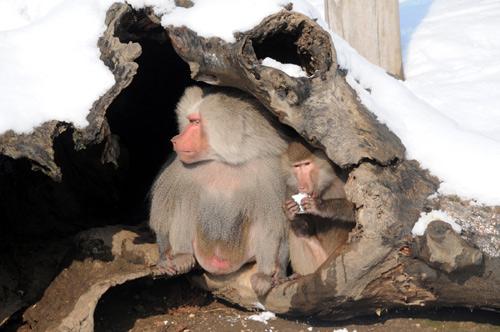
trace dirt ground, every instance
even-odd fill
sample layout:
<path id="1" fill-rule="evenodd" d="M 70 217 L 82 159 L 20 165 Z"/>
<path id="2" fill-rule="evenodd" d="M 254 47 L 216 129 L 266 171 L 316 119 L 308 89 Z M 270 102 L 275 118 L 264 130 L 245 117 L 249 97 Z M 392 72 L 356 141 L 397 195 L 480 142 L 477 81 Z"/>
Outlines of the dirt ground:
<path id="1" fill-rule="evenodd" d="M 248 312 L 221 302 L 215 299 L 211 295 L 192 287 L 185 278 L 178 278 L 169 280 L 159 280 L 141 279 L 115 288 L 106 293 L 99 303 L 95 313 L 95 332 L 141 331 L 150 332 L 225 331 L 265 331 L 269 332 L 286 331 L 315 331 L 360 332 L 371 331 L 376 332 L 419 331 L 500 331 L 500 314 L 482 311 L 472 311 L 465 309 L 445 309 L 428 311 L 402 311 L 386 313 L 380 317 L 376 315 L 339 322 L 327 322 L 310 319 L 297 320 L 277 317 L 266 322 L 253 320 L 253 316 L 264 316 L 256 312 Z"/>

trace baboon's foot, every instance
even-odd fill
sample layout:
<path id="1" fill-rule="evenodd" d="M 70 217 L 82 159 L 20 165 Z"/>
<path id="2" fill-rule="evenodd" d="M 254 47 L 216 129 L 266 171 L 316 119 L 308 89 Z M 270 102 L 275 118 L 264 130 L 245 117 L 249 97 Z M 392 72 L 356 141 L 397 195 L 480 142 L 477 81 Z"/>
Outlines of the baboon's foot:
<path id="1" fill-rule="evenodd" d="M 263 296 L 267 294 L 270 290 L 272 288 L 273 278 L 270 276 L 263 273 L 256 273 L 251 276 L 251 284 L 254 291 L 258 296 Z"/>
<path id="2" fill-rule="evenodd" d="M 173 256 L 165 258 L 160 260 L 154 269 L 152 273 L 156 276 L 166 275 L 169 276 L 173 276 L 187 273 L 194 268 L 196 262 L 193 254 L 178 254 Z"/>

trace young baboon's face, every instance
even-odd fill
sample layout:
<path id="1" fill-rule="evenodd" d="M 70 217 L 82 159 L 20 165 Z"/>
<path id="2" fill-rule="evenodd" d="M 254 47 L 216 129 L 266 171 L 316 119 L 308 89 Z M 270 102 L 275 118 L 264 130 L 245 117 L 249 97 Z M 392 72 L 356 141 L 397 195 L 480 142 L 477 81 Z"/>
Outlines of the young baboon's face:
<path id="1" fill-rule="evenodd" d="M 187 116 L 189 123 L 178 135 L 174 136 L 171 140 L 173 147 L 179 158 L 183 163 L 190 164 L 204 160 L 208 153 L 209 149 L 209 144 L 207 136 L 204 129 L 205 124 L 200 114 L 198 113 L 192 113 Z"/>
<path id="2" fill-rule="evenodd" d="M 308 159 L 301 160 L 292 164 L 293 168 L 293 173 L 297 180 L 298 187 L 298 191 L 302 193 L 312 194 L 315 188 L 315 184 L 317 183 L 317 175 L 318 171 L 313 159 L 307 158 Z"/>

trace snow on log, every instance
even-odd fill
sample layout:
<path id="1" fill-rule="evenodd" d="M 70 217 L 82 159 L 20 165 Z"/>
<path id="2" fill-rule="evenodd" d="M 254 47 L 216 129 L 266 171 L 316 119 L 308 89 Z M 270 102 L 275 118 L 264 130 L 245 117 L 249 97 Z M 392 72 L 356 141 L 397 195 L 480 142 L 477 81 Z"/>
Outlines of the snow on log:
<path id="1" fill-rule="evenodd" d="M 101 157 L 102 162 L 111 162 L 116 163 L 117 154 L 115 138 L 111 134 L 106 117 L 106 110 L 113 100 L 119 95 L 121 91 L 129 85 L 136 73 L 137 65 L 133 60 L 139 57 L 142 48 L 137 44 L 122 44 L 115 35 L 115 29 L 118 22 L 117 18 L 129 11 L 127 7 L 115 5 L 110 8 L 106 21 L 108 28 L 98 42 L 101 53 L 101 58 L 114 74 L 116 83 L 101 97 L 95 101 L 87 117 L 89 125 L 81 129 L 76 129 L 70 124 L 65 122 L 49 121 L 36 128 L 30 133 L 18 134 L 11 130 L 0 135 L 0 153 L 15 159 L 25 158 L 30 161 L 34 170 L 39 170 L 46 174 L 56 181 L 60 181 L 62 177 L 60 166 L 55 160 L 53 144 L 55 139 L 64 132 L 74 129 L 73 139 L 76 150 L 81 150 L 91 145 L 95 145 L 104 142 L 105 147 Z"/>

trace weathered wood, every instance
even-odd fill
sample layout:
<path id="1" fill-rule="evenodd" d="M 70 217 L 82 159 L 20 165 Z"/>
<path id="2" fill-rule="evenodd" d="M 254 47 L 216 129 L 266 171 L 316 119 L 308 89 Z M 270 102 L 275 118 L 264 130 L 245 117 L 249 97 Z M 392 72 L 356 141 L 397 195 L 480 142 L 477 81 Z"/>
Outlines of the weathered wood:
<path id="1" fill-rule="evenodd" d="M 331 29 L 345 40 L 362 55 L 371 62 L 383 68 L 391 74 L 401 79 L 404 79 L 402 60 L 400 33 L 399 10 L 399 4 L 398 0 L 325 0 L 325 16 Z"/>
<path id="2" fill-rule="evenodd" d="M 430 266 L 449 273 L 466 269 L 474 268 L 480 266 L 483 260 L 483 254 L 477 249 L 472 247 L 455 232 L 449 224 L 439 220 L 435 220 L 428 225 L 425 235 L 417 238 L 415 246 L 416 255 Z"/>

